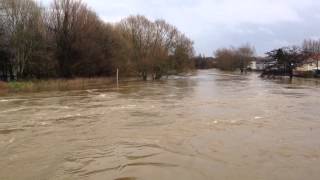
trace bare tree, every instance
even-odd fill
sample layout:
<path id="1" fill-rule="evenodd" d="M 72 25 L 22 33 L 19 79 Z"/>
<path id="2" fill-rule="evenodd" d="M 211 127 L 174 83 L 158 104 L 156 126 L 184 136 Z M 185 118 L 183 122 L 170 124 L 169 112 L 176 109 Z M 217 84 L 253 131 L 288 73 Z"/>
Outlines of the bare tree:
<path id="1" fill-rule="evenodd" d="M 134 62 L 137 72 L 145 81 L 150 73 L 153 79 L 159 79 L 165 74 L 167 74 L 170 69 L 175 68 L 177 69 L 185 65 L 181 62 L 183 61 L 191 63 L 192 61 L 190 59 L 193 54 L 193 44 L 191 40 L 190 40 L 173 26 L 167 23 L 163 20 L 157 20 L 153 22 L 147 19 L 146 17 L 137 15 L 139 16 L 131 16 L 121 21 L 118 25 L 120 30 L 129 41 L 133 50 L 132 61 Z"/>
<path id="2" fill-rule="evenodd" d="M 121 21 L 118 26 L 120 31 L 124 34 L 122 35 L 127 39 L 130 44 L 132 49 L 133 49 L 133 53 L 131 58 L 134 64 L 138 74 L 145 80 L 146 80 L 148 76 L 148 72 L 150 64 L 150 60 L 148 60 L 149 56 L 148 57 L 149 53 L 148 50 L 150 49 L 149 46 L 151 44 L 152 36 L 152 24 L 148 19 L 143 16 L 137 15 L 139 16 L 131 16 Z"/>
<path id="3" fill-rule="evenodd" d="M 82 4 L 81 1 L 71 0 L 54 0 L 51 6 L 49 14 L 50 15 L 49 19 L 48 26 L 53 35 L 53 41 L 55 45 L 55 54 L 58 61 L 59 69 L 60 76 L 65 78 L 72 77 L 72 73 L 71 69 L 76 60 L 76 54 L 74 46 L 75 43 L 81 27 L 78 26 L 82 24 L 79 21 L 82 15 L 82 13 L 86 13 L 87 9 L 86 5 Z"/>
<path id="4" fill-rule="evenodd" d="M 317 59 L 317 71 L 319 71 L 320 52 L 320 40 L 304 40 L 303 45 L 302 44 L 303 50 L 306 52 L 304 53 L 309 53 L 311 57 L 315 59 L 316 61 Z"/>
<path id="5" fill-rule="evenodd" d="M 30 61 L 35 50 L 38 45 L 38 37 L 40 33 L 41 15 L 41 10 L 37 4 L 32 0 L 0 0 L 1 8 L 2 24 L 4 29 L 5 43 L 9 48 L 10 58 L 10 63 L 12 67 L 11 74 L 13 79 L 22 78 L 27 65 L 29 61 Z"/>
<path id="6" fill-rule="evenodd" d="M 246 70 L 249 64 L 252 60 L 255 54 L 255 50 L 254 48 L 247 44 L 247 45 L 240 46 L 239 48 L 233 48 L 235 47 L 228 48 L 218 49 L 215 53 L 218 68 L 222 69 L 223 70 L 229 70 L 233 71 L 239 68 L 241 72 L 247 71 Z"/>
<path id="7" fill-rule="evenodd" d="M 236 59 L 237 57 L 240 62 L 240 71 L 242 72 L 247 71 L 247 69 L 251 61 L 252 61 L 255 54 L 255 48 L 250 46 L 249 43 L 238 48 L 237 52 L 236 55 L 237 53 Z"/>

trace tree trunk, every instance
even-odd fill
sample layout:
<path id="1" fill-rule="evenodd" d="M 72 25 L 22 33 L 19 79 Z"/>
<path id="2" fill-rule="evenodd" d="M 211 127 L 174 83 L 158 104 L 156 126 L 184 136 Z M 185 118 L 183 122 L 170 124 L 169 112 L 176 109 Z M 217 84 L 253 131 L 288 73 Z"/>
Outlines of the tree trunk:
<path id="1" fill-rule="evenodd" d="M 289 70 L 289 74 L 291 80 L 293 77 L 293 69 L 290 65 Z"/>
<path id="2" fill-rule="evenodd" d="M 142 72 L 142 77 L 144 81 L 147 81 L 147 73 L 146 72 Z"/>

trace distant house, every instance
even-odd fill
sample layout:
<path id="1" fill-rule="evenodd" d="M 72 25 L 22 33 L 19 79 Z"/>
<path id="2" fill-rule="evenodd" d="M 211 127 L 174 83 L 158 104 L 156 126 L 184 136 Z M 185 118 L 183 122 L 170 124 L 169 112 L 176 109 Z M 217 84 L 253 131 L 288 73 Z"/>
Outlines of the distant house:
<path id="1" fill-rule="evenodd" d="M 304 61 L 297 66 L 294 71 L 294 75 L 297 76 L 308 77 L 315 76 L 319 71 L 319 60 L 320 54 L 315 54 L 317 55 L 314 55 Z"/>
<path id="2" fill-rule="evenodd" d="M 270 61 L 269 59 L 261 57 L 257 57 L 252 61 L 251 62 L 248 68 L 253 71 L 262 71 L 266 69 L 266 68 L 275 64 L 275 62 L 274 61 Z"/>
<path id="3" fill-rule="evenodd" d="M 318 69 L 317 60 L 311 59 L 309 59 L 299 65 L 295 70 L 298 71 L 316 71 Z"/>
<path id="4" fill-rule="evenodd" d="M 302 76 L 306 77 L 307 76 L 311 76 L 315 75 L 315 74 L 319 69 L 319 65 L 318 60 L 311 58 L 308 59 L 304 61 L 296 67 L 294 71 L 293 72 L 295 76 Z"/>

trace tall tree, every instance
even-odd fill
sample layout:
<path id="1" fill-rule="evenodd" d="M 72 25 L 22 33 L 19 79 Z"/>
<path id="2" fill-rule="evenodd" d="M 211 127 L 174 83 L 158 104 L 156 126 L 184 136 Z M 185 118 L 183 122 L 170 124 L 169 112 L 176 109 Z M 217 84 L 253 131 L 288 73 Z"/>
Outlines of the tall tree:
<path id="1" fill-rule="evenodd" d="M 242 72 L 246 71 L 251 61 L 252 61 L 255 54 L 255 48 L 250 46 L 249 44 L 245 45 L 244 45 L 238 48 L 237 53 L 237 58 L 239 58 L 240 64 L 240 71 Z"/>
<path id="2" fill-rule="evenodd" d="M 255 49 L 249 45 L 248 44 L 235 48 L 234 47 L 228 48 L 218 49 L 215 53 L 216 58 L 217 62 L 217 67 L 223 70 L 229 70 L 233 71 L 238 69 L 242 72 L 246 71 L 255 54 Z"/>
<path id="3" fill-rule="evenodd" d="M 278 49 L 273 50 L 267 53 L 266 53 L 271 60 L 275 60 L 277 64 L 276 65 L 280 71 L 283 71 L 283 74 L 286 75 L 290 76 L 291 79 L 293 76 L 293 70 L 304 60 L 307 55 L 308 54 L 305 54 L 301 48 L 294 46 L 292 47 L 286 47 Z"/>
<path id="4" fill-rule="evenodd" d="M 72 77 L 72 67 L 77 59 L 77 54 L 76 50 L 74 46 L 77 39 L 79 35 L 78 31 L 80 30 L 78 25 L 82 24 L 78 21 L 81 19 L 82 13 L 86 13 L 87 9 L 86 5 L 82 4 L 82 1 L 70 0 L 54 0 L 50 8 L 51 12 L 49 12 L 50 16 L 48 24 L 49 28 L 53 34 L 53 40 L 55 47 L 55 55 L 58 62 L 59 68 L 58 66 L 60 76 L 67 78 Z"/>
<path id="5" fill-rule="evenodd" d="M 311 58 L 314 58 L 317 62 L 317 70 L 319 74 L 319 69 L 320 53 L 320 40 L 304 40 L 303 44 L 302 46 L 305 53 L 309 53 Z"/>

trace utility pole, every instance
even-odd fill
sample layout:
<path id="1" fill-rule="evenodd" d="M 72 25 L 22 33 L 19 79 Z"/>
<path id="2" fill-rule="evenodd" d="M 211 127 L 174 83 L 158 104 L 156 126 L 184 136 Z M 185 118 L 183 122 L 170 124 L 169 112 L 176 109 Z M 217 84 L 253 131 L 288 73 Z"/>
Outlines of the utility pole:
<path id="1" fill-rule="evenodd" d="M 316 74 L 317 76 L 320 72 L 319 71 L 319 64 L 320 54 L 317 54 L 315 57 L 316 62 L 317 60 L 316 64 L 317 68 L 316 66 Z"/>

